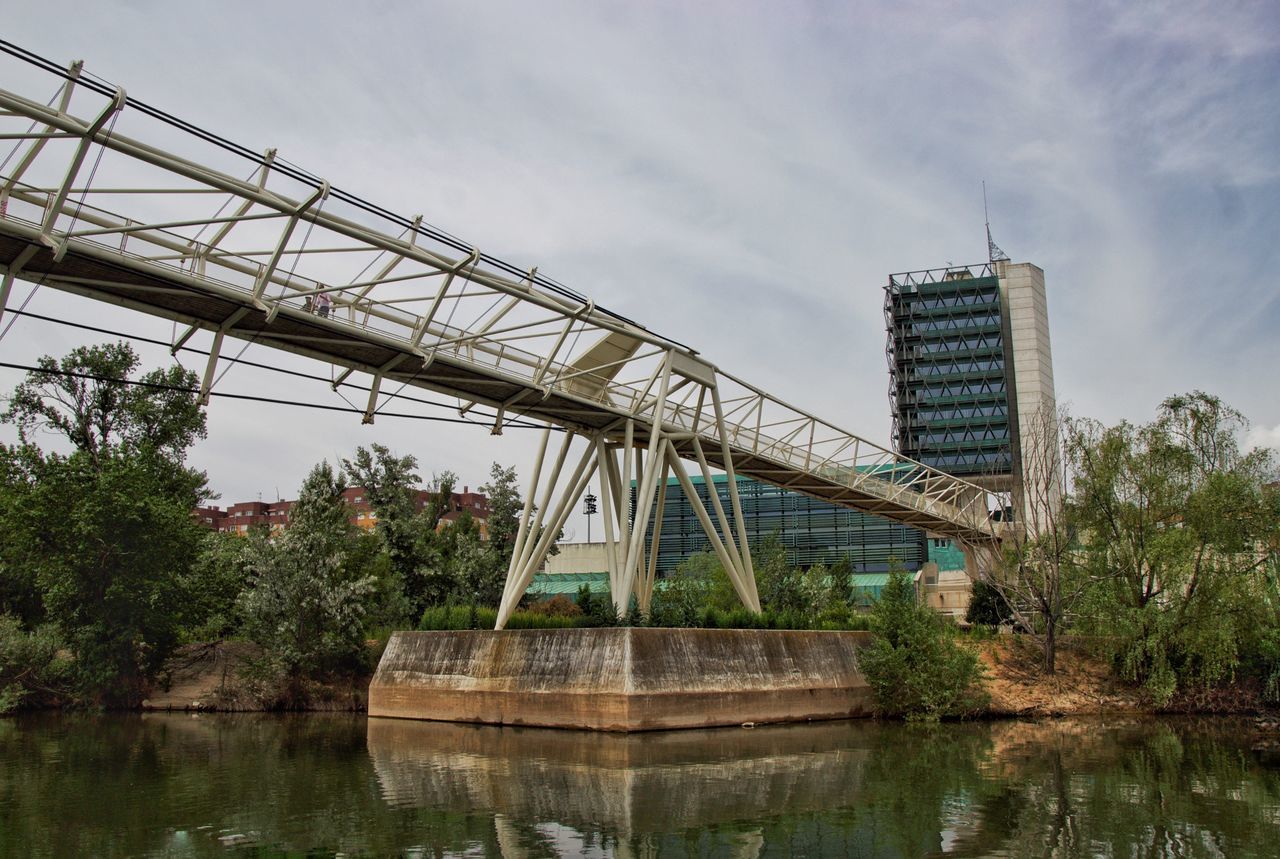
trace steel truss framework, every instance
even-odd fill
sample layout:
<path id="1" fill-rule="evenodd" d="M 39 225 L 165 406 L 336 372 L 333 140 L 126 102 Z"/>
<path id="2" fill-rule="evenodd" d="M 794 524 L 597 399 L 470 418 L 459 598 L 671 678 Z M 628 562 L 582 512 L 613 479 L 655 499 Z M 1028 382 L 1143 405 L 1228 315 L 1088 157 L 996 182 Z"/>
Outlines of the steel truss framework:
<path id="1" fill-rule="evenodd" d="M 419 387 L 456 397 L 459 413 L 491 408 L 494 435 L 514 417 L 548 424 L 533 473 L 499 618 L 501 626 L 544 558 L 551 541 L 592 474 L 602 482 L 613 601 L 621 611 L 633 594 L 644 610 L 653 592 L 657 533 L 646 533 L 650 510 L 669 474 L 677 476 L 696 503 L 682 462 L 695 461 L 705 478 L 718 468 L 975 544 L 996 544 L 1002 526 L 988 512 L 1006 507 L 1006 497 L 893 453 L 716 368 L 692 350 L 613 313 L 532 269 L 524 272 L 414 218 L 395 215 L 288 164 L 271 149 L 260 155 L 163 113 L 85 75 L 77 62 L 67 70 L 1 42 L 33 90 L 56 91 L 47 102 L 0 89 L 0 145 L 12 147 L 0 169 L 0 319 L 17 278 L 174 320 L 182 326 L 171 346 L 176 351 L 200 330 L 213 333 L 201 394 L 209 395 L 226 338 L 236 338 L 314 358 L 333 365 L 335 387 L 357 372 L 372 378 L 363 420 L 372 422 L 384 402 L 383 385 Z M 698 517 L 745 605 L 759 609 L 738 499 L 732 494 L 729 511 L 717 500 Z M 639 505 L 632 520 L 622 503 L 634 477 Z M 551 428 L 564 431 L 557 453 L 549 457 Z M 716 538 L 713 515 L 726 539 Z"/>

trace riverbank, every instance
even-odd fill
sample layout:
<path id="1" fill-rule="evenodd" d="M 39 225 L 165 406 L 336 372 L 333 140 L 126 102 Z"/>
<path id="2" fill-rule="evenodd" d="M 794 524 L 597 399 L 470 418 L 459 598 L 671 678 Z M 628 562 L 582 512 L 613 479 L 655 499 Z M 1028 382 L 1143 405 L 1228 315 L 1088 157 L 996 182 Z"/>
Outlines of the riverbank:
<path id="1" fill-rule="evenodd" d="M 142 701 L 140 709 L 150 711 L 229 712 L 260 712 L 285 709 L 321 712 L 367 712 L 368 686 L 373 672 L 310 683 L 295 692 L 295 700 L 287 700 L 279 690 L 268 688 L 261 682 L 253 679 L 250 665 L 259 652 L 255 645 L 242 641 L 219 641 L 184 645 L 167 661 L 148 697 Z M 381 651 L 383 642 L 370 642 L 372 665 Z"/>
<path id="2" fill-rule="evenodd" d="M 983 715 L 990 718 L 1044 718 L 1116 714 L 1153 715 L 1160 713 L 1212 714 L 1258 714 L 1276 711 L 1264 705 L 1257 691 L 1241 683 L 1210 691 L 1180 694 L 1166 708 L 1155 709 L 1142 690 L 1116 680 L 1103 660 L 1089 653 L 1086 647 L 1068 640 L 1060 647 L 1055 675 L 1045 675 L 1040 664 L 1040 653 L 1033 641 L 1021 636 L 1003 636 L 975 643 L 987 672 L 987 688 L 992 701 Z M 223 641 L 183 646 L 168 662 L 155 688 L 141 706 L 147 711 L 196 711 L 251 712 L 282 709 L 343 712 L 366 712 L 370 675 L 345 677 L 307 686 L 305 700 L 282 705 L 278 697 L 246 678 L 245 668 L 256 652 L 247 642 Z M 380 654 L 382 642 L 369 645 Z"/>

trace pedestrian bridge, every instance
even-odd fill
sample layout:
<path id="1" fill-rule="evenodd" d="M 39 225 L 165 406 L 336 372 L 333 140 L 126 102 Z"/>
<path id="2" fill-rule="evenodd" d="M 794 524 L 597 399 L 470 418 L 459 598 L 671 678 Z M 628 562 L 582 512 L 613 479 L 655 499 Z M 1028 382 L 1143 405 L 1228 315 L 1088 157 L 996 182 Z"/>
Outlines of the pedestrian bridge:
<path id="1" fill-rule="evenodd" d="M 456 399 L 459 412 L 485 421 L 496 434 L 512 419 L 545 423 L 498 622 L 510 615 L 589 479 L 600 482 L 614 602 L 622 608 L 633 595 L 648 608 L 659 535 L 646 526 L 670 474 L 685 486 L 713 546 L 746 606 L 760 609 L 734 480 L 708 508 L 698 502 L 687 475 L 686 462 L 709 478 L 712 468 L 753 478 L 989 549 L 999 541 L 1007 497 L 900 456 L 721 369 L 696 350 L 610 311 L 533 269 L 520 269 L 429 225 L 422 216 L 400 216 L 310 174 L 270 150 L 257 153 L 136 99 L 88 74 L 78 62 L 66 68 L 0 41 L 0 273 L 0 315 L 6 311 L 16 278 L 176 321 L 174 352 L 200 331 L 213 334 L 201 394 L 208 397 L 227 337 L 295 353 L 333 365 L 335 387 L 356 373 L 369 380 L 366 422 L 402 387 L 422 388 Z M 634 521 L 628 511 L 632 481 L 636 492 Z"/>

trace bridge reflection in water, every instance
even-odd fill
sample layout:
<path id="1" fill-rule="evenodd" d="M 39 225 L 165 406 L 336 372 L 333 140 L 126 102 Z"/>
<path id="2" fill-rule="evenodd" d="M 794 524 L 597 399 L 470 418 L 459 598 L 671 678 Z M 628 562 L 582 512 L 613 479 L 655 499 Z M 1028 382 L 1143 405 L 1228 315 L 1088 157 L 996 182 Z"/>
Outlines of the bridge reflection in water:
<path id="1" fill-rule="evenodd" d="M 774 810 L 832 809 L 831 786 L 855 787 L 873 742 L 864 731 L 852 732 L 845 723 L 811 725 L 797 731 L 784 726 L 629 734 L 490 727 L 409 720 L 369 719 L 368 748 L 385 798 L 393 804 L 498 811 L 531 818 L 616 824 L 620 833 L 675 829 L 764 815 Z"/>
<path id="2" fill-rule="evenodd" d="M 706 829 L 715 825 L 809 812 L 829 812 L 856 801 L 865 764 L 877 743 L 878 729 L 863 722 L 853 731 L 849 723 L 627 734 L 512 728 L 372 718 L 368 722 L 367 746 L 384 797 L 390 805 L 495 814 L 501 839 L 504 820 L 549 821 L 617 838 L 608 851 L 620 855 L 636 844 L 636 835 Z M 740 831 L 730 839 L 751 856 L 765 843 L 759 832 Z"/>
<path id="3" fill-rule="evenodd" d="M 370 719 L 366 743 L 381 792 L 389 807 L 486 816 L 493 820 L 492 844 L 502 855 L 697 856 L 910 856 L 1115 855 L 1262 856 L 1280 841 L 1280 771 L 1275 754 L 1250 747 L 1251 727 L 1240 720 L 1166 720 L 1114 717 L 1106 721 L 1014 722 L 917 727 L 862 721 L 625 735 Z"/>

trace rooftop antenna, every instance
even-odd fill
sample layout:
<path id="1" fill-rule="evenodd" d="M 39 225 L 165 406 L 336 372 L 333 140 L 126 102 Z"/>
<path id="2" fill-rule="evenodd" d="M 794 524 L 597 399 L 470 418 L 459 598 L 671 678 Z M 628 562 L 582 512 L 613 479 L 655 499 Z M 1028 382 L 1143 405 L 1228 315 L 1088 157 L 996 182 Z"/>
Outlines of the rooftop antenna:
<path id="1" fill-rule="evenodd" d="M 993 241 L 990 227 L 985 182 L 983 179 L 982 184 L 984 203 L 984 218 L 985 222 L 989 256 L 989 262 L 1002 261 L 1007 261 L 1011 258 L 998 246 Z"/>

